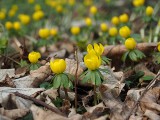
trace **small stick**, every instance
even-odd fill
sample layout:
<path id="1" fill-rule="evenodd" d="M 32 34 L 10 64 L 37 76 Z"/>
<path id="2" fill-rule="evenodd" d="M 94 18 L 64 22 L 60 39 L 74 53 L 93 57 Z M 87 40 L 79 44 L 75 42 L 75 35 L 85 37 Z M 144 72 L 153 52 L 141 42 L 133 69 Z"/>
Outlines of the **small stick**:
<path id="1" fill-rule="evenodd" d="M 147 86 L 144 91 L 136 102 L 131 110 L 125 120 L 129 120 L 130 117 L 132 113 L 136 107 L 139 103 L 139 102 L 147 92 L 156 82 L 157 81 L 159 76 L 160 76 L 160 70 L 157 75 L 155 77 Z"/>
<path id="2" fill-rule="evenodd" d="M 37 104 L 39 104 L 52 111 L 53 112 L 57 113 L 58 114 L 66 117 L 66 115 L 59 110 L 55 108 L 54 108 L 51 106 L 42 101 L 39 100 L 30 96 L 25 95 L 18 92 L 14 92 L 15 95 L 22 98 L 30 100 Z"/>
<path id="3" fill-rule="evenodd" d="M 77 87 L 78 75 L 77 76 L 78 72 L 78 68 L 79 64 L 78 57 L 77 49 L 76 47 L 75 53 L 76 63 L 77 61 L 76 65 L 77 63 L 75 74 L 75 109 L 77 112 Z"/>

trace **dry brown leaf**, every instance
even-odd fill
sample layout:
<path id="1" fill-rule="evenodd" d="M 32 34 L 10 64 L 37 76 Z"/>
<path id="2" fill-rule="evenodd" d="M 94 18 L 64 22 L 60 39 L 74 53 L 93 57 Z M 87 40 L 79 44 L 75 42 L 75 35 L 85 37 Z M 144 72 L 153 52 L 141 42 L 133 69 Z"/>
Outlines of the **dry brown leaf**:
<path id="1" fill-rule="evenodd" d="M 110 57 L 121 56 L 124 52 L 128 51 L 127 50 L 124 45 L 115 45 L 117 46 L 113 45 L 108 45 L 110 46 L 106 46 L 104 51 L 103 55 L 106 55 Z M 157 43 L 138 43 L 137 45 L 137 49 L 138 49 L 143 52 L 150 53 L 150 51 L 152 51 L 157 47 Z"/>
<path id="2" fill-rule="evenodd" d="M 30 95 L 28 96 L 35 94 L 37 92 L 45 90 L 41 88 L 15 88 L 5 87 L 1 87 L 0 90 L 0 102 L 1 106 L 5 107 L 5 108 L 9 107 L 16 108 L 29 108 L 32 102 L 21 98 L 19 97 L 17 97 L 13 94 L 10 93 L 19 92 L 23 94 L 28 95 Z"/>
<path id="3" fill-rule="evenodd" d="M 15 85 L 16 85 L 17 88 L 30 88 L 37 87 L 44 81 L 46 80 L 44 79 L 47 79 L 51 73 L 51 70 L 49 66 L 49 63 L 44 64 L 46 65 L 40 67 L 40 68 L 36 70 L 30 71 L 30 75 L 26 76 L 16 79 L 13 80 Z"/>
<path id="4" fill-rule="evenodd" d="M 21 67 L 17 69 L 16 68 L 15 74 L 15 78 L 18 78 L 25 75 L 27 71 L 27 67 Z"/>
<path id="5" fill-rule="evenodd" d="M 11 119 L 5 116 L 1 115 L 0 116 L 0 120 L 14 120 L 12 119 Z"/>
<path id="6" fill-rule="evenodd" d="M 65 60 L 67 65 L 65 73 L 66 71 L 66 73 L 70 73 L 70 74 L 75 76 L 76 71 L 77 67 L 77 62 L 73 59 L 68 59 L 66 58 Z M 83 70 L 83 69 L 79 64 L 78 69 L 77 75 L 80 76 L 82 74 Z"/>
<path id="7" fill-rule="evenodd" d="M 8 87 L 16 87 L 14 83 L 11 78 L 10 78 L 8 74 L 7 73 L 5 80 L 1 82 L 0 87 L 5 87 L 3 86 Z"/>
<path id="8" fill-rule="evenodd" d="M 51 58 L 64 58 L 66 54 L 66 50 L 64 49 L 61 50 L 53 53 L 52 53 L 48 56 Z"/>
<path id="9" fill-rule="evenodd" d="M 33 116 L 34 120 L 68 120 L 68 118 L 66 117 L 60 116 L 60 115 L 53 112 L 49 110 L 44 110 L 34 105 L 32 105 L 30 109 L 31 109 Z"/>
<path id="10" fill-rule="evenodd" d="M 150 110 L 146 110 L 144 114 L 146 116 L 151 120 L 160 120 L 160 116 L 155 113 L 154 112 Z"/>
<path id="11" fill-rule="evenodd" d="M 7 74 L 10 78 L 11 78 L 15 76 L 15 69 L 0 69 L 0 82 L 4 81 L 6 77 Z"/>
<path id="12" fill-rule="evenodd" d="M 0 114 L 4 116 L 6 116 L 10 118 L 16 120 L 14 119 L 20 118 L 26 115 L 29 111 L 29 109 L 19 109 L 7 110 L 3 109 L 5 108 L 0 108 Z"/>

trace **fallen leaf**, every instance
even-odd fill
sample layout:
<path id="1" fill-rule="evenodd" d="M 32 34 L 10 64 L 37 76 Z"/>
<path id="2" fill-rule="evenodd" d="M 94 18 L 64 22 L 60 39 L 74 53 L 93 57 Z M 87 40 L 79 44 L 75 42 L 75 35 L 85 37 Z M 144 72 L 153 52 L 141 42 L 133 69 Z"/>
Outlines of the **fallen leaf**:
<path id="1" fill-rule="evenodd" d="M 0 108 L 0 114 L 8 117 L 15 120 L 15 119 L 20 118 L 26 115 L 29 111 L 28 109 L 19 109 L 7 110 L 3 109 L 5 108 Z"/>
<path id="2" fill-rule="evenodd" d="M 10 78 L 11 78 L 15 76 L 15 69 L 0 69 L 0 82 L 4 80 L 5 80 L 7 74 Z"/>

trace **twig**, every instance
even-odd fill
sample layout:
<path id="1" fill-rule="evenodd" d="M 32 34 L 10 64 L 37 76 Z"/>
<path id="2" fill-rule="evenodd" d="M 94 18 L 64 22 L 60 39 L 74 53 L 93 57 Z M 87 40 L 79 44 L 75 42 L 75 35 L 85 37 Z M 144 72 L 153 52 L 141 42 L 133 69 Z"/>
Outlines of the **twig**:
<path id="1" fill-rule="evenodd" d="M 156 82 L 157 81 L 159 76 L 160 76 L 160 70 L 157 75 L 155 77 L 147 86 L 144 91 L 136 102 L 133 107 L 130 111 L 128 115 L 125 120 L 129 120 L 130 117 L 132 113 L 138 104 L 139 102 L 147 92 Z"/>
<path id="2" fill-rule="evenodd" d="M 76 63 L 77 61 L 76 65 L 75 78 L 75 108 L 77 112 L 77 88 L 78 74 L 78 65 L 79 67 L 78 55 L 77 51 L 78 51 L 76 47 L 75 52 Z"/>
<path id="3" fill-rule="evenodd" d="M 25 95 L 18 92 L 14 92 L 15 95 L 22 98 L 30 100 L 37 104 L 39 104 L 50 110 L 51 110 L 51 111 L 66 117 L 66 115 L 59 110 L 55 108 L 54 108 L 51 106 L 42 101 L 39 100 L 30 96 Z"/>
<path id="4" fill-rule="evenodd" d="M 19 65 L 20 65 L 20 63 L 13 59 L 7 56 L 3 55 L 2 56 L 14 62 Z"/>

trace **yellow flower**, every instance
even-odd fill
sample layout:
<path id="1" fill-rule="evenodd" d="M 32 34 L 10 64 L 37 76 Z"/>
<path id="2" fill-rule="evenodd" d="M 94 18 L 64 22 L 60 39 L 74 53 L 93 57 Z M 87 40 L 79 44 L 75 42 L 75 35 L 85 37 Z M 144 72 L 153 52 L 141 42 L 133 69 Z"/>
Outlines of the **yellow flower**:
<path id="1" fill-rule="evenodd" d="M 87 18 L 86 17 L 85 22 L 87 26 L 91 26 L 92 24 L 92 22 L 91 18 Z"/>
<path id="2" fill-rule="evenodd" d="M 29 5 L 30 4 L 32 4 L 36 1 L 34 0 L 28 0 Z"/>
<path id="3" fill-rule="evenodd" d="M 76 26 L 73 26 L 71 29 L 71 33 L 74 35 L 78 35 L 80 32 L 80 28 Z"/>
<path id="4" fill-rule="evenodd" d="M 11 9 L 8 14 L 10 16 L 8 17 L 12 17 L 15 16 L 16 12 L 15 10 Z"/>
<path id="5" fill-rule="evenodd" d="M 39 52 L 35 52 L 33 51 L 29 53 L 28 58 L 31 63 L 37 63 L 39 61 L 37 60 L 41 58 L 41 54 Z"/>
<path id="6" fill-rule="evenodd" d="M 50 31 L 50 35 L 55 36 L 56 36 L 58 32 L 56 28 L 52 28 Z"/>
<path id="7" fill-rule="evenodd" d="M 116 27 L 113 27 L 109 29 L 109 35 L 112 36 L 116 36 L 118 33 L 118 31 Z"/>
<path id="8" fill-rule="evenodd" d="M 146 14 L 147 16 L 151 16 L 153 14 L 154 10 L 151 6 L 147 6 L 146 10 Z"/>
<path id="9" fill-rule="evenodd" d="M 61 59 L 56 59 L 52 61 L 51 59 L 50 63 L 50 67 L 52 71 L 53 72 L 57 74 L 63 73 L 64 72 L 66 68 L 66 64 L 65 60 Z"/>
<path id="10" fill-rule="evenodd" d="M 91 70 L 95 70 L 99 68 L 101 64 L 101 60 L 100 56 L 98 56 L 94 54 L 86 54 L 84 58 L 84 63 L 87 68 Z"/>
<path id="11" fill-rule="evenodd" d="M 92 5 L 93 1 L 91 0 L 84 0 L 83 4 L 86 6 L 88 6 Z"/>
<path id="12" fill-rule="evenodd" d="M 45 28 L 43 28 L 39 30 L 39 35 L 41 38 L 45 38 L 49 37 L 50 33 L 49 29 Z"/>
<path id="13" fill-rule="evenodd" d="M 87 47 L 87 52 L 90 54 L 95 54 L 99 56 L 102 55 L 103 51 L 104 53 L 104 46 L 103 45 L 99 43 L 99 45 L 96 43 L 94 43 L 94 49 L 93 47 L 90 43 Z"/>
<path id="14" fill-rule="evenodd" d="M 145 0 L 133 0 L 132 2 L 135 7 L 138 7 L 144 5 Z"/>
<path id="15" fill-rule="evenodd" d="M 108 29 L 108 27 L 106 23 L 101 23 L 100 26 L 102 32 L 106 32 Z"/>
<path id="16" fill-rule="evenodd" d="M 133 50 L 136 46 L 136 40 L 135 42 L 134 38 L 128 38 L 125 42 L 125 47 L 130 50 Z"/>
<path id="17" fill-rule="evenodd" d="M 114 18 L 113 16 L 111 20 L 112 24 L 117 25 L 119 24 L 119 18 L 116 16 L 114 16 Z"/>
<path id="18" fill-rule="evenodd" d="M 129 19 L 128 15 L 124 13 L 125 14 L 120 15 L 119 18 L 120 22 L 125 23 L 129 21 Z"/>
<path id="19" fill-rule="evenodd" d="M 120 36 L 124 37 L 125 38 L 129 37 L 131 33 L 131 31 L 129 27 L 128 26 L 124 26 L 120 28 L 119 32 Z"/>
<path id="20" fill-rule="evenodd" d="M 40 10 L 35 12 L 34 12 L 32 16 L 32 18 L 36 21 L 37 21 L 43 18 L 44 16 L 44 12 Z"/>
<path id="21" fill-rule="evenodd" d="M 21 14 L 18 16 L 21 22 L 21 23 L 26 25 L 29 24 L 30 20 L 30 17 L 29 16 L 24 14 Z"/>
<path id="22" fill-rule="evenodd" d="M 34 7 L 35 12 L 36 11 L 40 11 L 41 9 L 41 8 L 40 4 L 36 4 Z"/>
<path id="23" fill-rule="evenodd" d="M 5 23 L 5 27 L 8 31 L 9 30 L 13 28 L 13 24 L 9 21 Z"/>
<path id="24" fill-rule="evenodd" d="M 75 4 L 75 0 L 69 0 L 68 2 L 70 6 L 73 6 Z"/>
<path id="25" fill-rule="evenodd" d="M 5 12 L 1 11 L 0 12 L 0 20 L 1 20 L 5 19 L 6 15 Z"/>
<path id="26" fill-rule="evenodd" d="M 18 9 L 18 7 L 15 3 L 14 5 L 12 5 L 11 9 L 15 11 L 19 10 Z"/>
<path id="27" fill-rule="evenodd" d="M 63 11 L 63 7 L 60 5 L 59 4 L 56 8 L 56 10 L 58 13 L 62 13 Z"/>
<path id="28" fill-rule="evenodd" d="M 14 22 L 13 24 L 13 28 L 16 30 L 20 30 L 21 29 L 21 25 L 20 22 Z"/>
<path id="29" fill-rule="evenodd" d="M 158 48 L 159 53 L 160 51 L 160 41 L 158 44 L 157 50 Z"/>
<path id="30" fill-rule="evenodd" d="M 95 15 L 97 12 L 97 7 L 93 6 L 91 6 L 90 11 L 91 14 Z"/>

